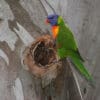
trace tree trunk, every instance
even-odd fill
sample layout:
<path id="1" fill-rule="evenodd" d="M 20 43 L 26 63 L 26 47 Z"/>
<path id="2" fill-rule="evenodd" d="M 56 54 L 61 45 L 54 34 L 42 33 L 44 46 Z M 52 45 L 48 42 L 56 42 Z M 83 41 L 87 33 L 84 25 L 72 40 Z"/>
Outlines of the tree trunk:
<path id="1" fill-rule="evenodd" d="M 100 5 L 99 7 L 100 1 L 98 0 L 65 0 L 47 0 L 52 6 L 59 15 L 61 15 L 71 28 L 74 33 L 74 35 L 79 46 L 79 49 L 81 54 L 86 61 L 85 66 L 86 64 L 87 68 L 93 76 L 95 81 L 96 81 L 96 87 L 94 88 L 90 87 L 86 81 L 72 68 L 73 67 L 70 63 L 69 61 L 63 61 L 62 60 L 60 73 L 56 75 L 55 72 L 58 69 L 53 69 L 51 72 L 47 73 L 46 77 L 37 77 L 29 71 L 25 70 L 25 65 L 23 69 L 23 67 L 22 63 L 23 59 L 22 56 L 23 50 L 27 47 L 29 47 L 31 43 L 35 42 L 37 38 L 47 34 L 51 32 L 50 27 L 45 24 L 45 17 L 47 17 L 46 12 L 51 15 L 52 11 L 48 5 L 46 4 L 44 0 L 41 0 L 42 2 L 39 0 L 0 0 L 0 96 L 1 100 L 81 100 L 81 98 L 78 90 L 76 81 L 74 75 L 75 73 L 77 77 L 80 85 L 81 90 L 84 100 L 98 100 L 100 99 L 99 94 L 100 96 L 99 76 L 99 72 L 100 44 L 100 33 L 99 35 L 100 27 L 99 29 L 100 23 L 100 10 L 99 12 L 100 7 Z M 74 74 L 73 75 L 73 70 L 74 70 Z M 53 72 L 54 74 L 50 73 Z"/>

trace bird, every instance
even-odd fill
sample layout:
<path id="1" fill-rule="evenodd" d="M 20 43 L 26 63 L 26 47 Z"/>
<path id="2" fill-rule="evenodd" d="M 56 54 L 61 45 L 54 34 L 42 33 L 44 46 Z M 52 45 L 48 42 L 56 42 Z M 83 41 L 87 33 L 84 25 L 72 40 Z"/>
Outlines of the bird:
<path id="1" fill-rule="evenodd" d="M 86 68 L 83 63 L 84 63 L 84 59 L 81 56 L 78 49 L 78 46 L 74 37 L 73 33 L 70 28 L 64 21 L 63 17 L 59 15 L 55 14 L 50 14 L 52 15 L 48 15 L 46 19 L 46 23 L 47 23 L 51 25 L 52 35 L 53 38 L 56 42 L 57 53 L 60 59 L 64 59 L 69 58 L 74 65 L 78 72 L 90 83 L 94 84 L 94 81 L 92 76 Z"/>

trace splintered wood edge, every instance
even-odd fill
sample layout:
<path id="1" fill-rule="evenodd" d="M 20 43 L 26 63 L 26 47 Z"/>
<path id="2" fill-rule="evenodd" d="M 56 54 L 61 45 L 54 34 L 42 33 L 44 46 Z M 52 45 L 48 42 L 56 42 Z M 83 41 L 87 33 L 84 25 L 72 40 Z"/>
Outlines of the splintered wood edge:
<path id="1" fill-rule="evenodd" d="M 44 68 L 42 66 L 42 68 L 38 66 L 40 65 L 37 65 L 33 59 L 33 58 L 30 53 L 30 46 L 34 45 L 34 43 L 35 45 L 37 41 L 33 42 L 29 47 L 24 47 L 21 53 L 21 63 L 23 67 L 25 70 L 29 70 L 35 77 L 40 78 L 41 78 L 42 87 L 44 87 L 48 85 L 48 83 L 49 85 L 51 81 L 56 78 L 59 73 L 61 68 L 62 68 L 61 63 L 60 61 L 53 63 L 49 64 L 48 67 Z M 58 59 L 57 53 L 56 56 L 57 58 L 55 59 Z M 35 48 L 36 50 L 36 47 Z"/>

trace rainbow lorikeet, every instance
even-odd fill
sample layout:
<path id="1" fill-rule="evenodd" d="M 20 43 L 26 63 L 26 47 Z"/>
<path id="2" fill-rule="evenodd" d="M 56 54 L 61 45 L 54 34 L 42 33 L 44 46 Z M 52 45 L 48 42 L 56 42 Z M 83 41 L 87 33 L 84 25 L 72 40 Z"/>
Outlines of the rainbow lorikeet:
<path id="1" fill-rule="evenodd" d="M 54 15 L 50 15 L 48 16 L 46 22 L 47 20 L 48 24 L 49 22 L 52 28 L 52 35 L 55 40 L 56 40 L 57 50 L 58 56 L 61 58 L 59 59 L 70 58 L 73 63 L 74 64 L 76 68 L 81 74 L 82 75 L 89 81 L 91 82 L 89 83 L 93 82 L 93 81 L 92 77 L 83 64 L 84 61 L 79 52 L 78 49 L 77 45 L 72 32 L 68 26 L 69 25 L 66 25 L 62 17 L 56 14 L 52 14 Z"/>

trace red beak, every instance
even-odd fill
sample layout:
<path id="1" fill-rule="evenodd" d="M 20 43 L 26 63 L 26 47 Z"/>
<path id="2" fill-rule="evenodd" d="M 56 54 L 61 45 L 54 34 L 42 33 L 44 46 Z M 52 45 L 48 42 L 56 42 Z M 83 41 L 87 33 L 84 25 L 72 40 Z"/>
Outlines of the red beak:
<path id="1" fill-rule="evenodd" d="M 47 18 L 46 21 L 47 24 L 50 23 L 50 22 Z"/>

